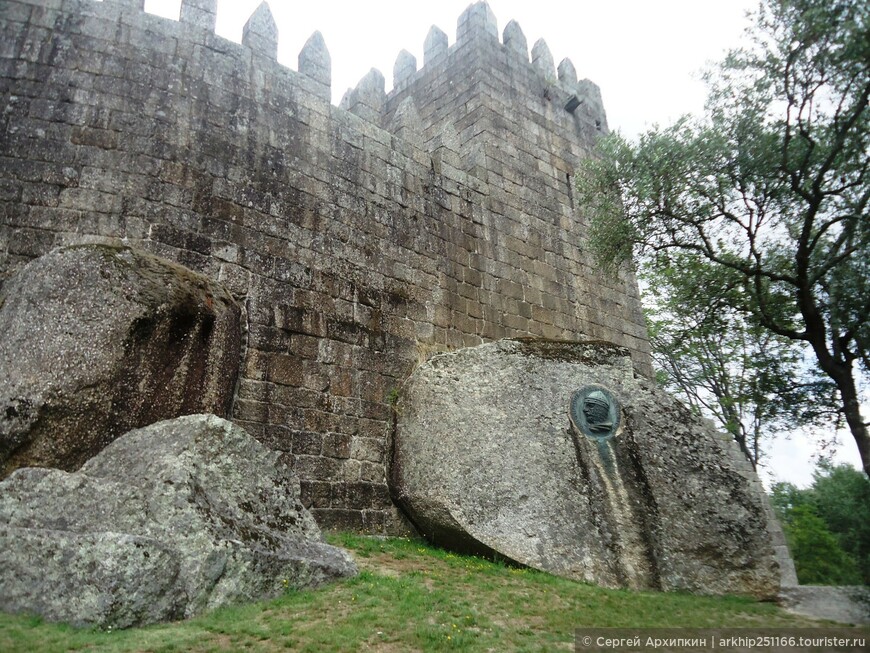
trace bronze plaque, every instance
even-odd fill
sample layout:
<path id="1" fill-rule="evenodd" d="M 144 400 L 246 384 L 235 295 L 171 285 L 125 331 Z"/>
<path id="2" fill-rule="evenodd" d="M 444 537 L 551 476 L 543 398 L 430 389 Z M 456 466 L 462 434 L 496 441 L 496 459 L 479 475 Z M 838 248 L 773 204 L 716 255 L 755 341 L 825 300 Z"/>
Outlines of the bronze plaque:
<path id="1" fill-rule="evenodd" d="M 621 423 L 621 410 L 618 401 L 606 388 L 596 385 L 588 385 L 576 391 L 572 394 L 569 410 L 570 419 L 575 428 L 588 437 L 600 440 L 610 438 L 617 434 Z"/>

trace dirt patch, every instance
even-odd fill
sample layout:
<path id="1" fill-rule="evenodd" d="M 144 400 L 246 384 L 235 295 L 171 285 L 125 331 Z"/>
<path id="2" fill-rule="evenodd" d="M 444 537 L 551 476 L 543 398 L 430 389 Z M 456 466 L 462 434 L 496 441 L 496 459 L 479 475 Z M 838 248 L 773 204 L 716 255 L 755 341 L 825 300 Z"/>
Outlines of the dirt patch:
<path id="1" fill-rule="evenodd" d="M 405 558 L 397 558 L 389 553 L 382 553 L 363 556 L 350 549 L 351 554 L 360 570 L 367 571 L 387 577 L 398 578 L 406 574 L 417 572 L 423 576 L 423 584 L 430 589 L 434 586 L 431 574 L 440 575 L 448 570 L 448 565 L 440 561 L 429 559 L 423 559 L 411 557 Z"/>

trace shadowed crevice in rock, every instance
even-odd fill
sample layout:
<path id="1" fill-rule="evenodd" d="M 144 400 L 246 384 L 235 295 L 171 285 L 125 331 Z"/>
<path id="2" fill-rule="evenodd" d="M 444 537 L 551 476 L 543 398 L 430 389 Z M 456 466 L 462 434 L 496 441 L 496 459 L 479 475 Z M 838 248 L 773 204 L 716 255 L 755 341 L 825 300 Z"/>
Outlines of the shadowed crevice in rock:
<path id="1" fill-rule="evenodd" d="M 583 482 L 590 493 L 589 505 L 591 520 L 602 534 L 608 553 L 607 560 L 610 572 L 618 581 L 618 585 L 637 589 L 662 589 L 656 562 L 657 538 L 657 508 L 642 467 L 639 463 L 631 429 L 623 434 L 618 447 L 613 447 L 611 441 L 596 442 L 582 435 L 572 428 L 570 432 L 574 445 Z"/>
<path id="2" fill-rule="evenodd" d="M 200 274 L 142 251 L 120 246 L 94 245 L 57 249 L 31 262 L 4 286 L 0 308 L 0 471 L 3 477 L 18 467 L 37 466 L 74 470 L 123 432 L 164 419 L 202 411 L 228 417 L 239 370 L 241 343 L 240 308 L 228 291 Z"/>

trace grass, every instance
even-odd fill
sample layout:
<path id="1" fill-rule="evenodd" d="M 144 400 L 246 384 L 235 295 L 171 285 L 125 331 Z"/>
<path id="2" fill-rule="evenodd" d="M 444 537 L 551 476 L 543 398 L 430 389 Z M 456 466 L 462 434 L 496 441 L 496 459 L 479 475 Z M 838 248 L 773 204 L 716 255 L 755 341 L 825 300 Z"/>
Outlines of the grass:
<path id="1" fill-rule="evenodd" d="M 414 540 L 369 538 L 351 535 L 334 535 L 329 541 L 352 550 L 362 571 L 355 579 L 316 590 L 289 593 L 273 601 L 221 609 L 191 620 L 114 632 L 76 629 L 25 616 L 0 615 L 0 652 L 100 651 L 173 652 L 248 651 L 536 651 L 573 650 L 573 631 L 579 627 L 748 627 L 813 626 L 819 623 L 791 615 L 773 605 L 736 597 L 713 598 L 671 593 L 647 593 L 604 589 L 490 561 L 453 554 Z"/>

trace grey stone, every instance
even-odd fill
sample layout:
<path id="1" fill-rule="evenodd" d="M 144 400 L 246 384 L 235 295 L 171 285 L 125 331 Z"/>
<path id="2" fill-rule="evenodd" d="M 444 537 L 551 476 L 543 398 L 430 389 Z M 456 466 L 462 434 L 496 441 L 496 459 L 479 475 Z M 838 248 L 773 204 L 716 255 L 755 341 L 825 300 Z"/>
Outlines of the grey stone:
<path id="1" fill-rule="evenodd" d="M 268 3 L 264 0 L 256 9 L 243 27 L 242 44 L 270 59 L 277 59 L 278 37 L 278 31 L 277 26 Z"/>
<path id="2" fill-rule="evenodd" d="M 578 82 L 577 87 L 577 93 L 579 97 L 587 115 L 594 120 L 596 128 L 600 131 L 607 132 L 607 122 L 600 89 L 597 84 L 587 79 Z"/>
<path id="3" fill-rule="evenodd" d="M 779 577 L 761 498 L 730 461 L 715 432 L 648 380 L 635 377 L 627 350 L 609 344 L 523 340 L 497 342 L 435 356 L 416 370 L 401 388 L 390 480 L 392 495 L 424 535 L 438 544 L 470 552 L 495 553 L 522 564 L 570 578 L 615 587 L 687 591 L 708 594 L 745 594 L 767 599 L 777 596 Z M 573 392 L 588 385 L 604 386 L 621 406 L 622 420 L 616 437 L 602 440 L 582 435 L 571 428 L 568 410 Z"/>
<path id="4" fill-rule="evenodd" d="M 298 71 L 314 80 L 321 86 L 320 94 L 328 100 L 331 96 L 331 58 L 322 35 L 319 31 L 315 31 L 302 48 L 298 57 Z"/>
<path id="5" fill-rule="evenodd" d="M 52 621 L 64 621 L 80 626 L 96 626 L 118 628 L 183 618 L 186 599 L 184 588 L 175 582 L 179 572 L 179 559 L 172 549 L 152 538 L 112 532 L 82 533 L 64 530 L 0 526 L 0 605 L 4 611 L 36 614 Z"/>
<path id="6" fill-rule="evenodd" d="M 180 22 L 198 27 L 211 32 L 215 31 L 217 12 L 217 0 L 182 0 L 180 11 Z"/>
<path id="7" fill-rule="evenodd" d="M 448 38 L 446 33 L 436 26 L 431 26 L 424 43 L 424 66 L 441 60 L 446 56 L 448 49 Z"/>
<path id="8" fill-rule="evenodd" d="M 353 575 L 357 571 L 347 553 L 325 544 L 313 519 L 301 504 L 298 479 L 268 450 L 235 425 L 212 415 L 193 415 L 158 423 L 123 435 L 74 473 L 34 468 L 20 469 L 0 484 L 0 611 L 36 613 L 48 619 L 84 626 L 120 628 L 191 616 L 225 604 L 277 596 L 287 589 L 317 586 L 328 581 Z"/>
<path id="9" fill-rule="evenodd" d="M 102 0 L 108 4 L 113 4 L 121 6 L 121 7 L 136 10 L 144 10 L 144 6 L 145 0 Z"/>
<path id="10" fill-rule="evenodd" d="M 578 81 L 576 69 L 570 59 L 566 58 L 559 63 L 558 70 L 557 69 L 559 81 L 571 87 L 575 87 Z"/>
<path id="11" fill-rule="evenodd" d="M 478 36 L 487 36 L 498 40 L 498 31 L 497 20 L 492 10 L 486 0 L 481 0 L 470 5 L 460 16 L 457 22 L 457 43 L 472 39 Z"/>
<path id="12" fill-rule="evenodd" d="M 459 138 L 457 131 L 452 123 L 446 123 L 440 132 L 435 135 L 429 142 L 427 146 L 431 154 L 434 168 L 437 173 L 441 174 L 444 167 L 448 166 L 458 170 L 462 164 L 459 153 L 460 149 Z"/>
<path id="13" fill-rule="evenodd" d="M 393 70 L 393 85 L 394 89 L 400 88 L 404 82 L 413 76 L 417 69 L 417 62 L 415 57 L 409 51 L 402 49 L 397 57 Z"/>
<path id="14" fill-rule="evenodd" d="M 503 32 L 503 43 L 509 50 L 518 54 L 522 57 L 524 61 L 528 62 L 529 57 L 527 40 L 520 26 L 517 21 L 511 20 L 506 26 Z"/>
<path id="15" fill-rule="evenodd" d="M 400 138 L 421 148 L 423 144 L 422 128 L 420 118 L 412 98 L 408 97 L 398 107 L 392 119 L 389 127 L 391 132 Z"/>
<path id="16" fill-rule="evenodd" d="M 103 245 L 60 248 L 31 262 L 4 285 L 0 303 L 0 469 L 4 477 L 17 468 L 39 466 L 74 470 L 120 434 L 158 420 L 205 411 L 228 416 L 238 373 L 240 350 L 240 308 L 228 292 L 204 276 L 139 250 Z"/>
<path id="17" fill-rule="evenodd" d="M 348 91 L 342 99 L 340 107 L 374 124 L 379 124 L 382 111 L 386 100 L 385 81 L 383 74 L 379 70 L 372 68 L 359 82 L 356 88 Z"/>
<path id="18" fill-rule="evenodd" d="M 550 81 L 555 81 L 556 77 L 554 60 L 549 48 L 544 39 L 542 38 L 536 41 L 532 48 L 532 65 L 540 71 L 544 78 Z"/>
<path id="19" fill-rule="evenodd" d="M 778 598 L 780 605 L 789 611 L 800 615 L 852 624 L 870 625 L 870 589 L 866 586 L 808 586 L 783 587 Z"/>

